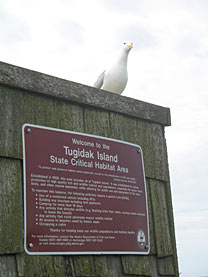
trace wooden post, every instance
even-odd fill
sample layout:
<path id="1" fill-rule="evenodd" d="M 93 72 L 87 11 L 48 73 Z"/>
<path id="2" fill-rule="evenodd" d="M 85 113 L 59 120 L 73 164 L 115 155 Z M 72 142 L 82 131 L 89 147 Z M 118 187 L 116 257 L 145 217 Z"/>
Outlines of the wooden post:
<path id="1" fill-rule="evenodd" d="M 143 276 L 178 276 L 178 268 L 174 225 L 166 145 L 164 130 L 164 126 L 170 126 L 170 109 L 126 97 L 103 91 L 87 86 L 0 62 L 0 276 L 25 277 L 40 276 L 98 276 L 102 277 Z M 92 134 L 122 140 L 140 145 L 143 149 L 149 209 L 151 250 L 150 255 L 144 256 L 140 255 L 64 256 L 29 256 L 24 252 L 23 243 L 23 210 L 22 141 L 21 128 L 24 123 L 29 123 Z"/>

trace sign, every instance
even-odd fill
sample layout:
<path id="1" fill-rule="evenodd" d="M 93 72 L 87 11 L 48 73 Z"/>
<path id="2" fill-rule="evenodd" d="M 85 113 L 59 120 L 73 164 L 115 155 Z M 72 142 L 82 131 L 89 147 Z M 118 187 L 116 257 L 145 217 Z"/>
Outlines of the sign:
<path id="1" fill-rule="evenodd" d="M 30 255 L 51 254 L 137 254 L 149 254 L 149 234 L 146 189 L 141 146 L 117 140 L 85 134 L 28 124 L 24 124 L 22 129 L 23 137 L 24 181 L 24 211 L 25 251 Z"/>

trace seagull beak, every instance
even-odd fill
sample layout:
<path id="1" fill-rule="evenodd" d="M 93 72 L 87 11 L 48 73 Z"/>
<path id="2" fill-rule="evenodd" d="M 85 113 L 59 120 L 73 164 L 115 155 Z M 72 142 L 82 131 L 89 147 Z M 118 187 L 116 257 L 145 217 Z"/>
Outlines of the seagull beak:
<path id="1" fill-rule="evenodd" d="M 129 43 L 128 46 L 130 49 L 133 48 L 133 43 Z"/>

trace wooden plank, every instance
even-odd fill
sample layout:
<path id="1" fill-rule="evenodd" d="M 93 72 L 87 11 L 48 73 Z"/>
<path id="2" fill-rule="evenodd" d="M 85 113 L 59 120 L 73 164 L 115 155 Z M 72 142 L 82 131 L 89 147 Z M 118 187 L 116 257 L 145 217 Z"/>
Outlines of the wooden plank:
<path id="1" fill-rule="evenodd" d="M 77 256 L 73 257 L 73 260 L 75 272 L 75 276 L 86 277 L 92 277 L 96 276 L 96 270 L 93 256 Z"/>
<path id="2" fill-rule="evenodd" d="M 123 270 L 124 274 L 135 275 L 148 276 L 152 276 L 149 260 L 149 257 L 147 256 L 129 255 L 127 256 L 122 256 L 122 260 Z"/>
<path id="3" fill-rule="evenodd" d="M 63 101 L 56 101 L 55 104 L 55 113 L 58 120 L 58 126 L 57 124 L 56 128 L 58 127 L 60 129 L 69 130 L 79 132 L 84 132 L 84 128 L 83 111 L 83 107 L 74 104 L 66 103 Z"/>
<path id="4" fill-rule="evenodd" d="M 110 122 L 109 117 L 109 113 L 107 112 L 106 111 L 89 108 L 85 108 L 84 111 L 84 129 L 86 133 L 102 136 L 106 137 L 110 137 L 111 135 Z"/>
<path id="5" fill-rule="evenodd" d="M 144 159 L 145 175 L 151 178 L 154 174 L 153 162 L 154 162 L 153 156 L 153 152 L 151 148 L 152 137 L 151 136 L 151 124 L 146 122 L 135 119 L 118 114 L 114 113 L 110 113 L 110 124 L 112 133 L 112 137 L 118 139 L 126 141 L 132 143 L 140 145 L 142 147 Z"/>
<path id="6" fill-rule="evenodd" d="M 110 271 L 108 267 L 107 257 L 105 256 L 76 256 L 72 257 L 72 258 L 75 275 L 76 276 L 81 276 L 85 277 L 90 276 L 109 277 L 110 275 Z"/>
<path id="7" fill-rule="evenodd" d="M 16 267 L 15 255 L 0 255 L 0 276 L 4 277 L 18 277 Z"/>
<path id="8" fill-rule="evenodd" d="M 114 113 L 110 113 L 110 122 L 112 137 L 118 139 L 137 144 L 141 146 L 143 151 L 144 162 L 145 172 L 146 177 L 153 178 L 160 180 L 167 180 L 167 175 L 166 171 L 167 169 L 165 155 L 165 150 L 163 129 L 160 125 L 153 123 L 149 123 L 142 120 L 139 120 L 119 114 Z"/>
<path id="9" fill-rule="evenodd" d="M 75 275 L 75 271 L 73 261 L 73 256 L 64 255 L 66 256 L 64 256 L 65 266 L 65 276 L 76 277 Z"/>
<path id="10" fill-rule="evenodd" d="M 74 268 L 75 276 L 90 276 L 109 277 L 110 275 L 110 273 L 108 269 L 107 257 L 105 256 L 75 256 L 73 257 L 72 257 Z"/>
<path id="11" fill-rule="evenodd" d="M 158 259 L 158 264 L 159 274 L 163 276 L 163 275 L 168 276 L 166 275 L 171 276 L 176 276 L 174 266 L 174 261 L 173 256 L 171 256 L 167 257 Z"/>
<path id="12" fill-rule="evenodd" d="M 23 219 L 22 196 L 22 173 L 21 162 L 18 160 L 1 158 L 0 156 L 0 201 L 1 205 L 0 212 L 0 253 L 5 254 L 14 253 L 23 251 Z"/>
<path id="13" fill-rule="evenodd" d="M 27 109 L 31 110 L 30 112 L 34 115 L 35 124 L 46 126 L 55 127 L 58 125 L 57 115 L 55 112 L 55 104 L 52 98 L 40 97 L 40 95 L 35 96 L 37 95 L 32 94 L 30 97 L 31 97 L 31 107 L 22 106 L 22 111 L 23 117 L 24 119 L 25 111 L 27 115 L 28 114 Z M 24 97 L 24 94 L 22 94 L 22 97 Z M 25 119 L 22 120 L 26 121 L 25 120 Z"/>
<path id="14" fill-rule="evenodd" d="M 116 113 L 110 113 L 110 123 L 112 135 L 113 138 L 122 140 L 127 141 L 131 143 L 136 143 L 138 134 L 140 134 L 139 130 L 144 128 L 145 124 L 145 122 L 143 121 L 141 121 L 141 126 L 138 126 L 138 122 L 137 119 L 123 115 Z M 149 124 L 147 122 L 146 126 L 148 130 L 148 128 Z"/>
<path id="15" fill-rule="evenodd" d="M 20 147 L 21 135 L 21 130 L 17 130 L 19 129 L 19 121 L 22 121 L 21 104 L 21 93 L 18 95 L 16 95 L 15 90 L 13 96 L 11 93 L 13 92 L 6 89 L 2 89 L 0 86 L 0 97 L 1 101 L 0 116 L 0 126 L 1 130 L 0 135 L 0 155 L 14 158 L 18 158 L 22 155 L 20 154 L 22 151 Z"/>
<path id="16" fill-rule="evenodd" d="M 115 256 L 108 256 L 107 258 L 108 268 L 109 276 L 107 277 L 121 277 L 125 276 L 126 277 L 123 273 L 121 258 L 122 257 L 118 256 L 114 255 Z"/>
<path id="17" fill-rule="evenodd" d="M 154 157 L 154 170 L 155 170 L 154 174 L 154 178 L 160 180 L 167 181 L 168 167 L 166 161 L 166 150 L 164 138 L 164 129 L 161 125 L 157 124 L 151 124 L 152 126 L 152 149 Z"/>
<path id="18" fill-rule="evenodd" d="M 153 277 L 157 277 L 159 276 L 158 269 L 158 259 L 156 255 L 150 255 L 149 257 L 149 261 L 152 275 Z"/>
<path id="19" fill-rule="evenodd" d="M 165 183 L 158 181 L 154 180 L 150 180 L 150 184 L 151 196 L 153 212 L 154 225 L 157 250 L 158 257 L 165 257 L 173 254 L 172 240 L 171 237 L 170 227 L 168 215 L 166 198 L 165 191 Z"/>
<path id="20" fill-rule="evenodd" d="M 157 253 L 156 247 L 155 236 L 153 220 L 153 213 L 152 208 L 151 197 L 150 184 L 148 179 L 146 179 L 147 193 L 148 207 L 149 223 L 150 242 L 150 254 L 152 255 Z"/>
<path id="21" fill-rule="evenodd" d="M 58 78 L 30 70 L 0 62 L 0 84 L 11 87 L 20 88 L 26 90 L 40 93 L 46 95 L 68 100 L 79 103 L 105 109 L 110 111 L 114 111 L 144 119 L 153 122 L 157 122 L 168 127 L 171 124 L 170 119 L 170 109 L 151 104 L 134 99 L 97 89 L 92 87 L 69 81 Z"/>
<path id="22" fill-rule="evenodd" d="M 63 256 L 31 256 L 24 253 L 22 253 L 16 255 L 17 266 L 18 272 L 18 277 L 24 277 L 28 276 L 33 277 L 39 276 L 38 277 L 46 277 L 54 276 L 59 277 L 66 276 L 65 273 L 65 264 Z"/>
<path id="23" fill-rule="evenodd" d="M 96 276 L 103 277 L 109 277 L 109 273 L 108 269 L 107 258 L 106 256 L 95 256 L 94 259 L 96 272 Z"/>
<path id="24" fill-rule="evenodd" d="M 0 110 L 0 116 L 2 116 L 2 120 L 0 120 L 0 126 L 1 130 L 0 135 L 0 155 L 3 156 L 15 158 L 22 158 L 22 136 L 21 131 L 23 123 L 29 123 L 76 131 L 83 131 L 83 108 L 77 105 L 66 103 L 60 100 L 55 101 L 54 98 L 45 97 L 32 93 L 28 94 L 27 92 L 6 88 L 2 89 L 0 86 L 0 96 L 2 107 Z"/>

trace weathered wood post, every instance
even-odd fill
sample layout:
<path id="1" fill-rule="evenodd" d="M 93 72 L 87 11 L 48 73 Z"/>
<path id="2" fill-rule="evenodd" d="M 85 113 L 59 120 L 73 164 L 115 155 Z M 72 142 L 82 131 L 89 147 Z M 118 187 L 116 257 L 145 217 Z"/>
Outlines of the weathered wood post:
<path id="1" fill-rule="evenodd" d="M 5 277 L 10 276 L 14 277 L 51 276 L 113 276 L 178 276 L 178 267 L 170 184 L 169 179 L 167 153 L 164 131 L 164 127 L 170 125 L 170 109 L 146 103 L 137 100 L 98 90 L 93 88 L 0 62 L 0 276 Z M 21 131 L 23 123 L 28 123 L 102 136 L 122 140 L 140 145 L 143 150 L 148 199 L 150 232 L 150 255 L 54 255 L 32 256 L 25 253 L 23 243 L 23 194 L 22 135 Z"/>

